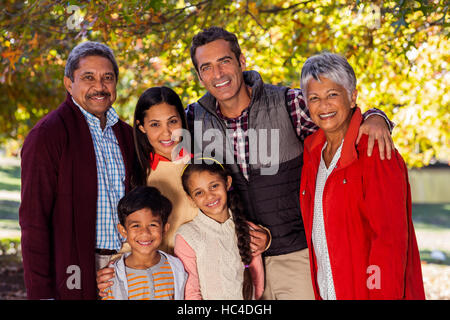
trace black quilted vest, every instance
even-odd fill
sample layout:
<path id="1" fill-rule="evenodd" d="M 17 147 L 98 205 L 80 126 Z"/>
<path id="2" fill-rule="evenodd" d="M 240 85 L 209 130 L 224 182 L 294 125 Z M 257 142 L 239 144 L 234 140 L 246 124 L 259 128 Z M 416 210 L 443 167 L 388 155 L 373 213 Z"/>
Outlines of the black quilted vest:
<path id="1" fill-rule="evenodd" d="M 216 112 L 216 99 L 208 93 L 197 102 L 188 106 L 193 111 L 196 124 L 191 128 L 196 150 L 207 151 L 213 138 L 215 132 L 219 139 L 223 139 L 223 148 L 214 151 L 214 158 L 226 162 L 233 179 L 233 187 L 238 190 L 247 210 L 249 221 L 268 227 L 272 235 L 272 244 L 264 254 L 268 256 L 286 254 L 303 249 L 307 246 L 299 202 L 299 193 L 303 151 L 303 143 L 299 140 L 293 127 L 286 105 L 286 92 L 288 88 L 264 84 L 259 74 L 254 71 L 245 71 L 244 80 L 247 85 L 252 87 L 252 95 L 249 110 L 249 131 L 253 130 L 254 141 L 249 139 L 250 157 L 249 180 L 245 178 L 235 160 L 233 154 L 231 137 L 226 138 L 226 125 L 218 116 Z M 260 155 L 278 155 L 276 160 L 269 164 L 266 158 Z M 209 135 L 206 142 L 203 135 L 209 128 Z M 234 163 L 230 164 L 230 158 Z"/>

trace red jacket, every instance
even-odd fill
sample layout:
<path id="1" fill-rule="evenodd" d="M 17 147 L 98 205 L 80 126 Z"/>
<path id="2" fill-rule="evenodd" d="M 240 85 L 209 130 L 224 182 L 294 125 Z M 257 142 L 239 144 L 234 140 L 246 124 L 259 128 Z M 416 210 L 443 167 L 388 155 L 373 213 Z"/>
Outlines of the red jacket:
<path id="1" fill-rule="evenodd" d="M 337 299 L 425 299 L 419 253 L 411 216 L 411 195 L 406 166 L 398 151 L 393 152 L 391 160 L 380 160 L 377 143 L 371 157 L 367 156 L 368 137 L 364 135 L 356 147 L 355 144 L 362 118 L 360 109 L 356 108 L 344 140 L 341 156 L 326 183 L 323 195 L 323 213 L 329 256 Z M 317 265 L 312 240 L 312 228 L 316 177 L 321 157 L 321 151 L 326 139 L 322 129 L 306 139 L 300 193 L 300 204 L 308 243 L 313 284 L 316 298 L 320 299 L 317 277 Z"/>
<path id="2" fill-rule="evenodd" d="M 21 241 L 25 282 L 28 299 L 96 299 L 97 295 L 95 268 L 95 241 L 97 194 L 97 172 L 94 146 L 87 122 L 79 109 L 68 94 L 66 101 L 38 122 L 28 135 L 22 148 L 21 189 L 22 200 L 19 212 L 19 218 L 22 234 Z M 132 130 L 129 125 L 119 120 L 113 127 L 124 161 L 126 173 L 125 187 L 128 191 L 133 155 L 133 145 Z M 76 274 L 80 275 L 80 290 L 73 286 Z"/>

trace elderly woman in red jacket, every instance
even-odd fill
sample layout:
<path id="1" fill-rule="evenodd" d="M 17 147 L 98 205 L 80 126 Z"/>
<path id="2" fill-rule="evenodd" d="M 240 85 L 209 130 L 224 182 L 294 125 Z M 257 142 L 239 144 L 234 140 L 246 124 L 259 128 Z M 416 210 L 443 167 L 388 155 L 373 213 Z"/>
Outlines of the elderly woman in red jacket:
<path id="1" fill-rule="evenodd" d="M 362 118 L 360 109 L 356 105 L 356 79 L 353 69 L 343 57 L 329 52 L 310 57 L 302 68 L 301 83 L 312 119 L 321 129 L 306 139 L 300 193 L 300 201 L 309 250 L 313 285 L 316 299 L 425 299 L 419 254 L 411 217 L 411 198 L 406 165 L 397 150 L 389 160 L 380 160 L 377 144 L 371 157 L 367 156 L 367 136 L 363 136 L 356 146 L 356 141 Z"/>

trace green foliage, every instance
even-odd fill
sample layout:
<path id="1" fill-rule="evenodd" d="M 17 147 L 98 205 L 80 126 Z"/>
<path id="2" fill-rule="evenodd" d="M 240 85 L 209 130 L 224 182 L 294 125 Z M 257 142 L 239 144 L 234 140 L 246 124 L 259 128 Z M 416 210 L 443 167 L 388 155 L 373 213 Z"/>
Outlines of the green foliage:
<path id="1" fill-rule="evenodd" d="M 0 255 L 20 255 L 21 248 L 20 245 L 20 238 L 3 238 L 5 239 L 0 239 Z"/>
<path id="2" fill-rule="evenodd" d="M 71 49 L 82 40 L 105 41 L 114 51 L 120 66 L 119 97 L 115 105 L 122 118 L 131 122 L 135 103 L 140 94 L 148 87 L 159 85 L 169 85 L 181 96 L 184 104 L 197 100 L 204 92 L 197 79 L 189 56 L 190 40 L 199 30 L 217 24 L 237 34 L 249 68 L 259 71 L 266 82 L 298 87 L 300 70 L 307 57 L 324 50 L 340 53 L 346 56 L 354 68 L 358 78 L 359 102 L 363 109 L 374 106 L 384 110 L 398 126 L 394 131 L 394 140 L 409 166 L 423 166 L 439 153 L 450 160 L 449 137 L 449 81 L 448 1 L 330 1 L 326 0 L 306 1 L 249 0 L 245 1 L 205 0 L 192 3 L 182 0 L 125 1 L 22 1 L 6 0 L 0 18 L 0 135 L 0 139 L 13 138 L 22 141 L 30 129 L 42 116 L 58 106 L 65 94 L 62 80 L 65 61 Z M 78 5 L 79 11 L 68 11 L 69 5 Z"/>

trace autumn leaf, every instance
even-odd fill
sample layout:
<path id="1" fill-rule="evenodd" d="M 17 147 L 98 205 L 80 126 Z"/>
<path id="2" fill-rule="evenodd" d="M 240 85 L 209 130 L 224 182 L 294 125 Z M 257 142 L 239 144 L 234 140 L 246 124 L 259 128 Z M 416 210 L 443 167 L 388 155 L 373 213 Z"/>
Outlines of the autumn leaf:
<path id="1" fill-rule="evenodd" d="M 15 70 L 15 65 L 19 59 L 22 54 L 22 51 L 20 50 L 15 50 L 9 49 L 9 50 L 2 52 L 1 55 L 4 58 L 9 60 L 9 63 L 12 69 Z"/>

